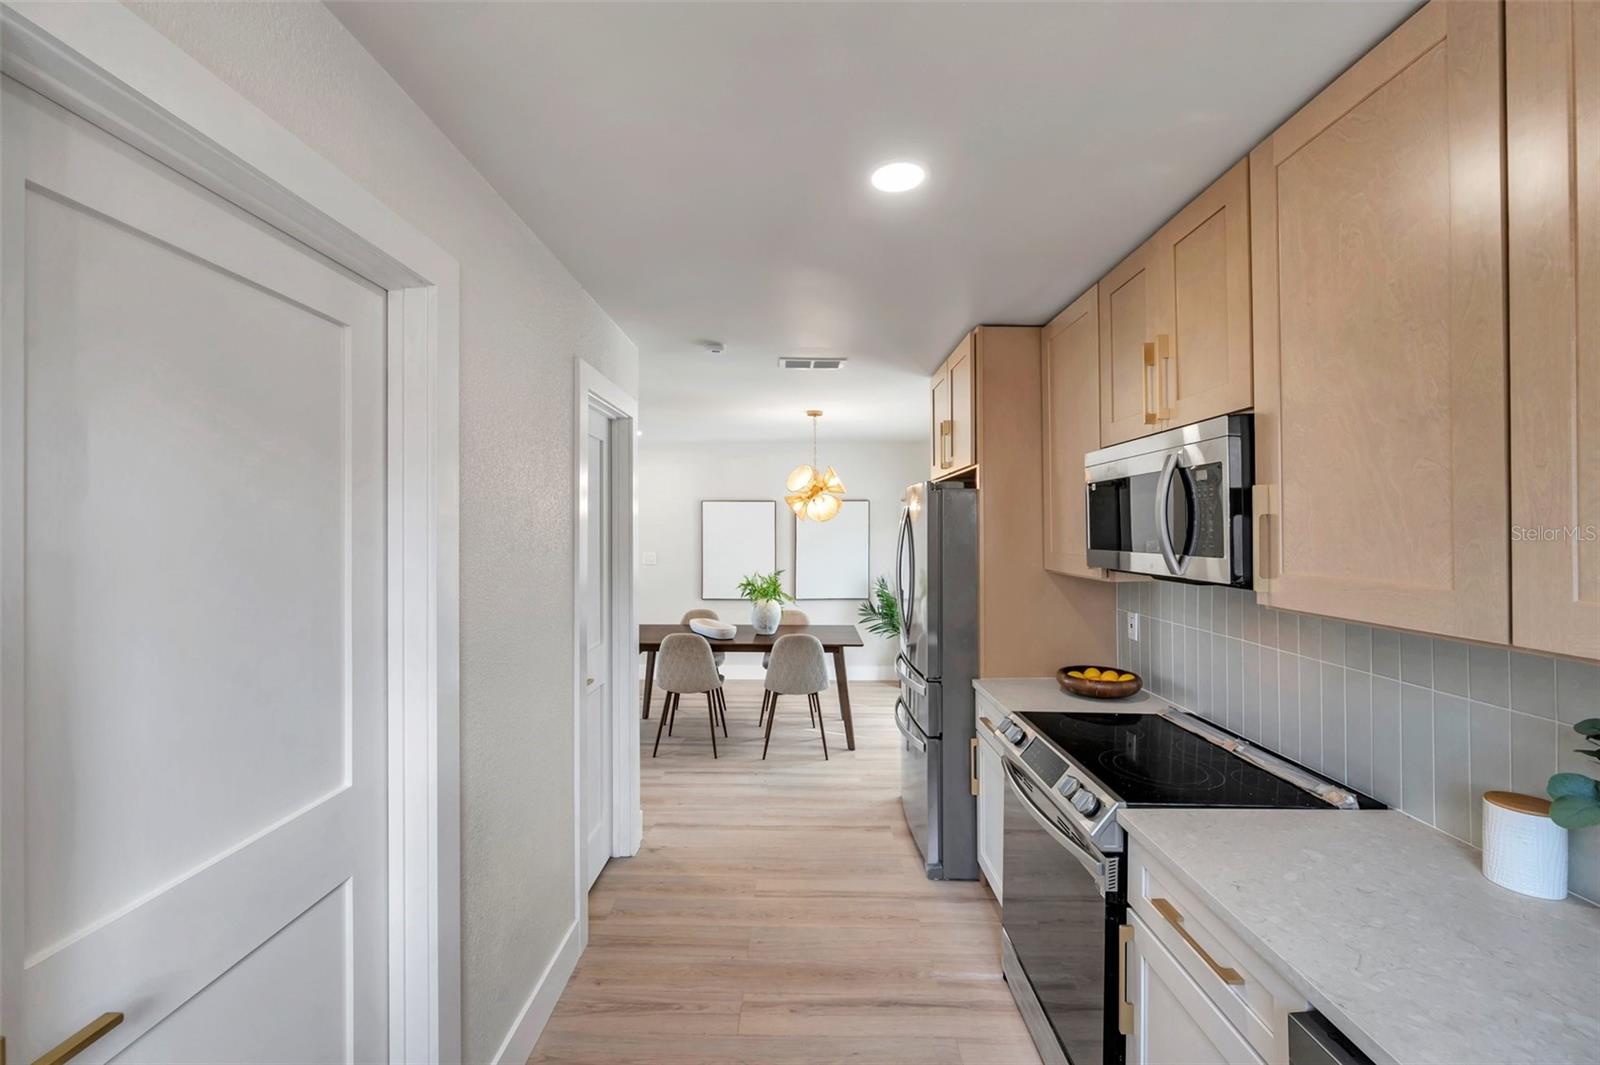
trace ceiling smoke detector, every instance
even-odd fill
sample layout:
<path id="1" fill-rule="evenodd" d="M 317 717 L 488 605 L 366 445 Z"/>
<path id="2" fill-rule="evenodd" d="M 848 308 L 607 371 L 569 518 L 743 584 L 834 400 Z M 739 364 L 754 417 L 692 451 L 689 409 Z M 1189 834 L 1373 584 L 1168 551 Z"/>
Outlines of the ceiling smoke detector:
<path id="1" fill-rule="evenodd" d="M 847 360 L 843 357 L 821 356 L 786 356 L 779 358 L 778 363 L 781 368 L 792 370 L 836 370 L 841 369 Z"/>

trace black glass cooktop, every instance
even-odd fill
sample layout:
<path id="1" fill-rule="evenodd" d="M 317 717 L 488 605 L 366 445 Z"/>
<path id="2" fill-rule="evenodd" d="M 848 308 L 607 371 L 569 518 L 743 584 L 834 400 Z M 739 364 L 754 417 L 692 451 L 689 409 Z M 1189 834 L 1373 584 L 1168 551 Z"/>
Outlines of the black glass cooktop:
<path id="1" fill-rule="evenodd" d="M 1156 714 L 1031 713 L 1022 716 L 1127 805 L 1335 809 L 1318 797 Z M 1363 808 L 1382 808 L 1383 804 L 1353 791 Z"/>

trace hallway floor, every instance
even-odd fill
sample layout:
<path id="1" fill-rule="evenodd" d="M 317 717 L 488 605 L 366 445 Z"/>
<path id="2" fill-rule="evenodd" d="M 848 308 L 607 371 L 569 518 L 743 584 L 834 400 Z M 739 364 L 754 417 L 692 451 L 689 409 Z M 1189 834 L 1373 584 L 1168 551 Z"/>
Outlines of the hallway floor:
<path id="1" fill-rule="evenodd" d="M 825 762 L 801 696 L 781 704 L 767 761 L 760 761 L 759 681 L 728 682 L 729 740 L 718 736 L 720 758 L 713 762 L 703 700 L 685 697 L 672 737 L 663 736 L 659 758 L 650 758 L 660 700 L 642 729 L 644 844 L 639 856 L 611 861 L 590 895 L 590 943 L 535 1050 L 531 1062 L 696 1065 L 700 1063 L 914 1063 L 922 1065 L 1030 1065 L 1039 1061 L 999 971 L 999 907 L 982 884 L 928 882 L 899 807 L 899 739 L 892 715 L 896 686 L 884 683 L 851 684 L 858 750 L 847 752 L 834 695 L 823 696 L 831 761 Z"/>

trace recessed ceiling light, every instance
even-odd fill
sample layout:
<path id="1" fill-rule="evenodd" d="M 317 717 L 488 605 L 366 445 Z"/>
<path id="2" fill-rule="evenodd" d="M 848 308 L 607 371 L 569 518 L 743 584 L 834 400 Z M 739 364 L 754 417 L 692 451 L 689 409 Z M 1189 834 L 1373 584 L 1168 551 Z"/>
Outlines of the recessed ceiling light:
<path id="1" fill-rule="evenodd" d="M 881 191 L 893 193 L 905 192 L 918 187 L 925 180 L 926 172 L 922 166 L 916 163 L 907 161 L 896 161 L 881 166 L 873 172 L 870 179 L 873 186 Z"/>

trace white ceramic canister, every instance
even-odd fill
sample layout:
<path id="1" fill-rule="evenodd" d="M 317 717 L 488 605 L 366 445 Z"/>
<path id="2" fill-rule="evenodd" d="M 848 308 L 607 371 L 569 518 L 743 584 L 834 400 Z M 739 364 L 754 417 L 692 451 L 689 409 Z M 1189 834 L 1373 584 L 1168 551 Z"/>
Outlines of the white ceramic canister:
<path id="1" fill-rule="evenodd" d="M 1483 838 L 1482 871 L 1488 879 L 1510 890 L 1536 898 L 1552 900 L 1564 899 L 1568 893 L 1568 831 L 1549 818 L 1550 799 L 1502 791 L 1491 791 L 1484 794 L 1482 802 Z"/>

